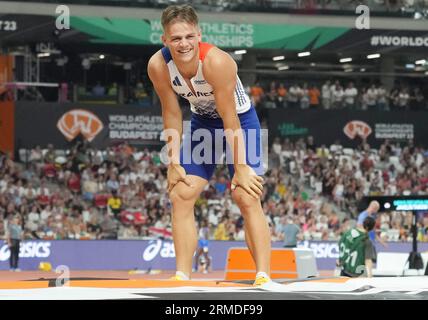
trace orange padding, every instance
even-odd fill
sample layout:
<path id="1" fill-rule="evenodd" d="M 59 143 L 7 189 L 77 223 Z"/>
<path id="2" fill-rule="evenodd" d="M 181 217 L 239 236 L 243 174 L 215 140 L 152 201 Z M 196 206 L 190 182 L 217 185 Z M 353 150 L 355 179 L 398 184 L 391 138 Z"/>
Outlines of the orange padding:
<path id="1" fill-rule="evenodd" d="M 150 280 L 130 279 L 128 280 L 72 280 L 67 282 L 66 285 L 73 287 L 82 287 L 105 288 L 149 288 L 182 287 L 188 286 L 191 287 L 247 287 L 251 286 L 247 284 L 231 283 L 216 281 L 184 281 L 162 280 Z M 6 281 L 0 282 L 0 289 L 24 289 L 49 288 L 49 281 L 45 280 L 40 281 Z"/>
<path id="2" fill-rule="evenodd" d="M 29 289 L 44 288 L 48 288 L 49 286 L 49 281 L 44 280 L 42 281 L 4 281 L 0 282 L 0 289 Z"/>
<path id="3" fill-rule="evenodd" d="M 231 248 L 228 253 L 225 275 L 225 280 L 247 280 L 254 279 L 256 272 L 256 267 L 249 250 L 246 248 Z M 293 279 L 298 277 L 295 254 L 292 249 L 271 249 L 271 272 L 270 276 L 274 279 L 278 279 L 282 278 Z"/>

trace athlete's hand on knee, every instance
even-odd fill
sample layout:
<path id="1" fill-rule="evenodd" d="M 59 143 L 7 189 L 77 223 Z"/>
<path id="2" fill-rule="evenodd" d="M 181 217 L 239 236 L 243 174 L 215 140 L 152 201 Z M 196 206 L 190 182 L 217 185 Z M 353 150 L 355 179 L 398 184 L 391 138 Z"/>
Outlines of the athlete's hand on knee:
<path id="1" fill-rule="evenodd" d="M 250 166 L 246 165 L 240 165 L 235 168 L 235 173 L 232 179 L 231 186 L 232 184 L 232 192 L 238 186 L 244 189 L 250 195 L 258 199 L 262 195 L 263 191 L 263 183 L 264 181 L 262 177 L 258 176 L 255 172 Z"/>
<path id="2" fill-rule="evenodd" d="M 179 181 L 183 182 L 190 187 L 193 187 L 191 180 L 188 178 L 184 169 L 181 165 L 177 164 L 171 164 L 168 166 L 167 177 L 167 188 L 169 193 Z"/>

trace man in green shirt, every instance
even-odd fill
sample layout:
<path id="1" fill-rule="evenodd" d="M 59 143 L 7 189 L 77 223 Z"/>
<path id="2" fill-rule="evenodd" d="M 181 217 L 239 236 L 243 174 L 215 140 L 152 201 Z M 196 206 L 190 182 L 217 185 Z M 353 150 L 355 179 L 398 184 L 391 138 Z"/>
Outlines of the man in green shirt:
<path id="1" fill-rule="evenodd" d="M 375 227 L 375 221 L 372 217 L 368 217 L 363 220 L 363 225 L 349 230 L 342 235 L 339 241 L 339 264 L 342 270 L 341 272 L 341 276 L 356 277 L 360 276 L 364 274 L 368 277 L 372 277 L 372 259 L 374 247 L 367 234 Z"/>

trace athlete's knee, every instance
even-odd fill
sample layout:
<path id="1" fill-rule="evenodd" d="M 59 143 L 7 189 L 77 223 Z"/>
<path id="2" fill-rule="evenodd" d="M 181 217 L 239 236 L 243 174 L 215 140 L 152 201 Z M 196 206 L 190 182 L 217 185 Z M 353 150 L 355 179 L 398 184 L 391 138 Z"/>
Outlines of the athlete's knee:
<path id="1" fill-rule="evenodd" d="M 169 196 L 171 201 L 173 205 L 179 205 L 187 202 L 188 203 L 195 202 L 199 195 L 198 195 L 196 190 L 188 186 L 183 183 L 180 183 L 177 185 L 170 191 Z"/>
<path id="2" fill-rule="evenodd" d="M 259 198 L 255 198 L 249 194 L 244 190 L 243 189 L 238 187 L 232 193 L 232 197 L 233 199 L 241 210 L 243 214 L 244 214 L 252 209 L 253 209 L 260 205 L 260 200 Z"/>

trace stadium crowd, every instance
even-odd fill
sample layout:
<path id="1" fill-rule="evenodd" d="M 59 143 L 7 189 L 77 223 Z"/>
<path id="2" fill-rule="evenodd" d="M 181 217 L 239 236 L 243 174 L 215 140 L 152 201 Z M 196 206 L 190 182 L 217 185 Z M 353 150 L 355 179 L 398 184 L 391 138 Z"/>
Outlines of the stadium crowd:
<path id="1" fill-rule="evenodd" d="M 262 108 L 319 109 L 374 110 L 384 111 L 395 110 L 411 111 L 428 110 L 428 100 L 427 93 L 422 91 L 418 86 L 412 87 L 397 84 L 394 88 L 388 90 L 382 85 L 373 84 L 357 88 L 352 81 L 344 83 L 337 80 L 333 81 L 327 80 L 321 87 L 314 84 L 303 83 L 301 84 L 293 83 L 287 86 L 282 83 L 272 81 L 268 86 L 264 86 L 257 82 L 252 87 L 247 87 L 247 91 L 251 96 L 255 105 Z"/>
<path id="2" fill-rule="evenodd" d="M 55 150 L 51 144 L 45 149 L 38 147 L 21 154 L 20 161 L 15 161 L 7 154 L 0 155 L 0 238 L 4 238 L 8 222 L 16 215 L 21 215 L 26 239 L 144 239 L 156 237 L 171 238 L 170 206 L 166 192 L 166 167 L 161 160 L 161 151 L 137 150 L 125 143 L 102 150 L 96 150 L 84 142 L 79 142 L 67 151 Z M 428 194 L 428 152 L 410 143 L 402 145 L 385 141 L 378 149 L 374 149 L 364 142 L 356 149 L 344 148 L 339 144 L 316 146 L 313 137 L 293 141 L 275 138 L 269 152 L 269 165 L 262 198 L 264 210 L 271 229 L 273 241 L 282 240 L 281 227 L 291 220 L 301 228 L 301 240 L 337 240 L 342 232 L 355 225 L 355 219 L 360 209 L 357 204 L 365 195 L 385 195 Z M 207 226 L 210 240 L 244 240 L 243 221 L 237 206 L 232 203 L 227 168 L 221 165 L 196 204 L 195 213 L 198 227 Z M 410 241 L 411 213 L 393 212 L 380 214 L 377 218 L 376 230 L 383 239 L 391 241 Z M 428 241 L 428 213 L 419 215 L 418 226 L 418 240 Z"/>

